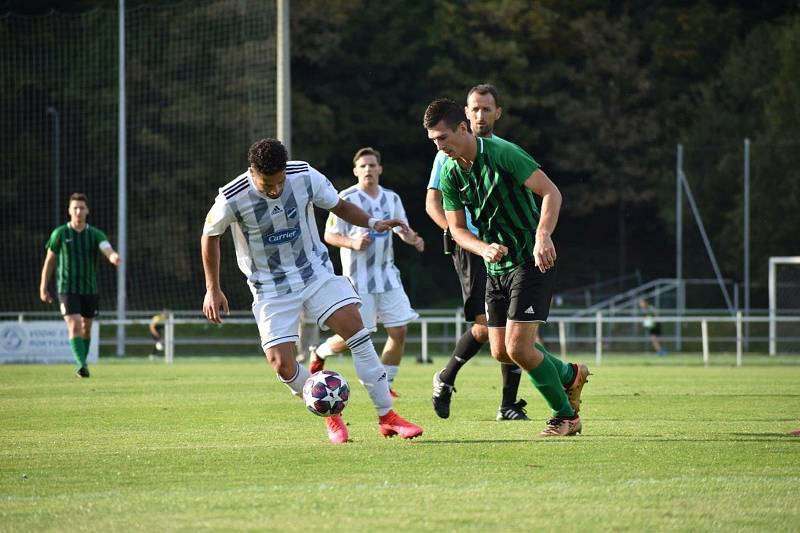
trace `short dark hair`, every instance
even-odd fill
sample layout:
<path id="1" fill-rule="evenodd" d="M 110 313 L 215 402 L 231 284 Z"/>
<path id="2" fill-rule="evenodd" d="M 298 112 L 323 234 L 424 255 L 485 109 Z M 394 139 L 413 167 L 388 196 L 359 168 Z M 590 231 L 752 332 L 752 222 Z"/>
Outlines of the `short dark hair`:
<path id="1" fill-rule="evenodd" d="M 69 204 L 73 201 L 80 201 L 84 203 L 88 206 L 89 205 L 87 196 L 83 193 L 75 192 L 73 193 L 72 193 L 69 199 Z"/>
<path id="2" fill-rule="evenodd" d="M 431 128 L 442 121 L 451 129 L 454 131 L 461 122 L 465 122 L 469 131 L 470 126 L 465 114 L 463 106 L 459 105 L 451 99 L 447 98 L 439 98 L 430 103 L 424 114 L 423 124 L 426 129 Z"/>
<path id="3" fill-rule="evenodd" d="M 250 166 L 256 170 L 259 174 L 268 175 L 274 174 L 285 169 L 288 158 L 287 150 L 279 140 L 271 138 L 262 139 L 253 143 L 248 152 L 248 161 Z"/>
<path id="4" fill-rule="evenodd" d="M 489 84 L 478 84 L 469 90 L 467 96 L 467 100 L 473 93 L 477 93 L 481 95 L 490 94 L 493 98 L 497 107 L 500 107 L 499 97 L 496 89 L 493 85 Z"/>
<path id="5" fill-rule="evenodd" d="M 379 166 L 381 163 L 381 155 L 378 150 L 371 147 L 363 147 L 356 152 L 353 158 L 353 165 L 355 166 L 358 159 L 362 157 L 371 155 L 375 157 Z"/>

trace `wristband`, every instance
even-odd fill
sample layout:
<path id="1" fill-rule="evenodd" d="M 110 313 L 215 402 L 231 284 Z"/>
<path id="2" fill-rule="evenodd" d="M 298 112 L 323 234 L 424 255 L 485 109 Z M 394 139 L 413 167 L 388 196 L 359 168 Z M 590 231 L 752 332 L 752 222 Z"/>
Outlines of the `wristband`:
<path id="1" fill-rule="evenodd" d="M 370 217 L 367 224 L 370 229 L 375 230 L 375 226 L 379 221 L 379 219 L 372 217 Z"/>

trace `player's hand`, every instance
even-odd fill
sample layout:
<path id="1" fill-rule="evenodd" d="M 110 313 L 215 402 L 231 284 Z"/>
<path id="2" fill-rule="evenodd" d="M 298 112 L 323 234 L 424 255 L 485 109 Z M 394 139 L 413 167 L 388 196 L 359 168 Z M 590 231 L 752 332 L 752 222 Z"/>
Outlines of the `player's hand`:
<path id="1" fill-rule="evenodd" d="M 497 243 L 493 243 L 486 246 L 481 254 L 484 260 L 491 263 L 499 262 L 502 258 L 508 254 L 508 248 L 505 246 Z"/>
<path id="2" fill-rule="evenodd" d="M 370 238 L 368 233 L 362 233 L 350 239 L 351 247 L 354 250 L 358 251 L 366 249 L 372 241 Z"/>
<path id="3" fill-rule="evenodd" d="M 402 232 L 408 232 L 409 230 L 408 226 L 402 221 L 398 219 L 386 219 L 384 220 L 380 220 L 376 223 L 374 227 L 375 231 L 380 232 L 384 232 L 396 227 L 400 227 Z"/>
<path id="4" fill-rule="evenodd" d="M 556 252 L 555 247 L 550 236 L 546 234 L 544 235 L 537 234 L 533 252 L 535 265 L 543 273 L 555 265 L 556 257 Z"/>
<path id="5" fill-rule="evenodd" d="M 204 298 L 203 307 L 203 314 L 210 322 L 218 324 L 222 323 L 221 315 L 220 311 L 227 315 L 229 312 L 228 301 L 224 294 L 221 290 L 217 289 L 215 290 L 207 290 Z"/>
<path id="6" fill-rule="evenodd" d="M 109 262 L 114 265 L 117 266 L 122 262 L 121 258 L 118 253 L 114 252 L 114 253 L 110 254 L 108 258 Z"/>
<path id="7" fill-rule="evenodd" d="M 414 241 L 413 245 L 418 252 L 421 253 L 423 252 L 425 247 L 425 243 L 423 238 L 417 234 L 416 236 L 416 240 Z"/>
<path id="8" fill-rule="evenodd" d="M 50 304 L 53 303 L 53 299 L 49 292 L 46 288 L 40 288 L 40 300 L 44 303 Z"/>

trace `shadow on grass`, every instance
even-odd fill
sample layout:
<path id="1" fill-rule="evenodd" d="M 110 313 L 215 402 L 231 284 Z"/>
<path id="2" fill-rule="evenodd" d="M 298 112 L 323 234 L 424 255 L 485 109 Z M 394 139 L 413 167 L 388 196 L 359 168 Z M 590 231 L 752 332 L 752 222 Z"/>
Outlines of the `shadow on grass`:
<path id="1" fill-rule="evenodd" d="M 529 438 L 522 439 L 518 438 L 502 439 L 467 439 L 429 440 L 415 441 L 414 446 L 429 445 L 458 444 L 465 445 L 508 444 L 515 443 L 576 442 L 587 439 L 592 441 L 601 440 L 619 440 L 657 442 L 773 442 L 788 440 L 793 440 L 800 444 L 800 438 L 784 433 L 731 433 L 729 437 L 724 436 L 714 437 L 694 437 L 678 438 L 659 435 L 634 435 L 612 434 L 591 434 L 560 438 L 544 437 L 533 435 Z"/>

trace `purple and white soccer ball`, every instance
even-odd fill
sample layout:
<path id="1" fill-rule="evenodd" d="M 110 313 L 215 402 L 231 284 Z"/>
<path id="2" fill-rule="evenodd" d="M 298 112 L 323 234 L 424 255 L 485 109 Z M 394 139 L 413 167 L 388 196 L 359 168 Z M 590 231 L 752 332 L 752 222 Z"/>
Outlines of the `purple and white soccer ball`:
<path id="1" fill-rule="evenodd" d="M 329 370 L 322 370 L 310 376 L 306 381 L 303 387 L 303 399 L 308 410 L 317 416 L 328 417 L 340 414 L 346 406 L 350 395 L 350 388 L 344 377 L 337 372 Z"/>

